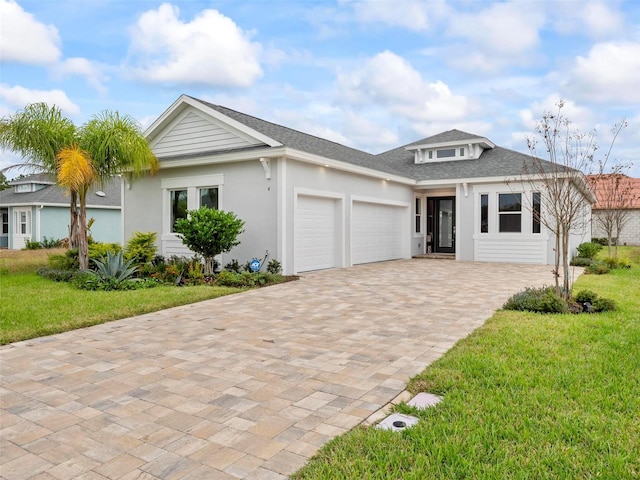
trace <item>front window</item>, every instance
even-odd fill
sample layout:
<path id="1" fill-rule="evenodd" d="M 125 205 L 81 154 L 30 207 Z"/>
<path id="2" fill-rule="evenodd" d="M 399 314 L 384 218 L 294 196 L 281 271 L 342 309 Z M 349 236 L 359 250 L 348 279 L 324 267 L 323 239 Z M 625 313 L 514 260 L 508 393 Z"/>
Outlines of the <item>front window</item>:
<path id="1" fill-rule="evenodd" d="M 199 188 L 199 207 L 206 207 L 212 209 L 218 209 L 218 187 L 213 187 L 209 188 Z"/>
<path id="2" fill-rule="evenodd" d="M 532 233 L 541 233 L 541 221 L 540 223 L 541 215 L 541 196 L 540 192 L 533 192 L 532 197 Z"/>
<path id="3" fill-rule="evenodd" d="M 488 233 L 489 219 L 488 198 L 488 194 L 483 194 L 479 197 L 481 198 L 480 204 L 481 210 L 481 216 L 480 233 Z"/>
<path id="4" fill-rule="evenodd" d="M 437 158 L 448 158 L 455 157 L 456 155 L 456 150 L 457 149 L 453 148 L 451 149 L 447 149 L 437 150 Z"/>
<path id="5" fill-rule="evenodd" d="M 171 230 L 175 232 L 175 224 L 177 220 L 183 218 L 187 218 L 187 190 L 174 190 L 170 192 L 171 214 Z"/>
<path id="6" fill-rule="evenodd" d="M 507 194 L 499 194 L 499 232 L 504 233 L 520 233 L 521 229 L 522 193 L 509 193 Z"/>
<path id="7" fill-rule="evenodd" d="M 8 211 L 6 211 L 8 210 L 2 211 L 2 234 L 8 234 L 9 230 L 9 218 Z"/>
<path id="8" fill-rule="evenodd" d="M 415 233 L 418 234 L 422 232 L 422 199 L 416 197 L 415 200 Z"/>

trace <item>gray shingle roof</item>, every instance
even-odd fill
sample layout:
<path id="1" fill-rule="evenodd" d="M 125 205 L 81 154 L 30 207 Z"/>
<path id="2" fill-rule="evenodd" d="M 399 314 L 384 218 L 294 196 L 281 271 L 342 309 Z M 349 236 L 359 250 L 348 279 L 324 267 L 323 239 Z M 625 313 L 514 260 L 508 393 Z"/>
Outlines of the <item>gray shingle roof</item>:
<path id="1" fill-rule="evenodd" d="M 540 170 L 540 164 L 534 166 L 534 159 L 529 155 L 499 147 L 484 150 L 478 159 L 435 162 L 415 165 L 413 151 L 406 150 L 407 146 L 435 143 L 484 139 L 484 137 L 454 129 L 449 131 L 440 133 L 380 154 L 375 155 L 273 123 L 218 105 L 212 104 L 195 98 L 193 99 L 291 148 L 332 159 L 419 181 L 456 179 L 463 178 L 514 177 L 528 172 L 535 173 Z M 542 160 L 542 165 L 548 169 L 553 166 L 550 162 Z"/>
<path id="2" fill-rule="evenodd" d="M 462 142 L 470 140 L 480 140 L 486 138 L 484 137 L 454 129 L 440 133 L 406 145 L 408 147 L 417 145 L 432 144 L 451 142 Z"/>
<path id="3" fill-rule="evenodd" d="M 70 201 L 69 197 L 63 189 L 54 184 L 50 184 L 37 191 L 33 192 L 16 193 L 13 186 L 0 192 L 0 206 L 15 205 L 58 204 L 64 206 L 68 206 Z M 90 207 L 102 206 L 121 207 L 121 192 L 120 179 L 116 177 L 110 182 L 100 188 L 90 188 L 87 194 L 87 206 Z M 49 181 L 53 181 L 51 177 L 45 174 L 37 174 L 22 179 L 17 183 L 40 183 Z M 104 198 L 95 194 L 96 190 L 105 192 Z"/>

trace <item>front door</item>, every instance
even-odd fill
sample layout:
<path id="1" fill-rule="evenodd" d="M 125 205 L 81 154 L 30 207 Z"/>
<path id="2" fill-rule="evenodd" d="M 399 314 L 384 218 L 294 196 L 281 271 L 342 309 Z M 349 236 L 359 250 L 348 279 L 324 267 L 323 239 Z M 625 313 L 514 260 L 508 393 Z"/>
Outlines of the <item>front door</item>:
<path id="1" fill-rule="evenodd" d="M 455 197 L 436 197 L 432 199 L 433 201 L 433 228 L 432 237 L 433 251 L 436 253 L 455 253 L 455 235 L 456 231 L 455 220 Z"/>
<path id="2" fill-rule="evenodd" d="M 19 250 L 25 248 L 27 240 L 31 240 L 31 207 L 26 208 L 13 208 L 14 216 L 13 241 L 12 249 Z"/>

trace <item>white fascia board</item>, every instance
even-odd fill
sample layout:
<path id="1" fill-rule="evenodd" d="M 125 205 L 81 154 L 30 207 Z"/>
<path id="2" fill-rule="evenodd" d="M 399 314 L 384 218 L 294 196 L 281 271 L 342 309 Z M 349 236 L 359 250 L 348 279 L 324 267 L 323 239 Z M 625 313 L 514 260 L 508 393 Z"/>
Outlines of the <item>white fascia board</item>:
<path id="1" fill-rule="evenodd" d="M 412 179 L 379 171 L 374 169 L 363 167 L 285 147 L 271 147 L 218 154 L 214 153 L 197 157 L 182 158 L 174 160 L 167 158 L 160 158 L 160 169 L 215 164 L 244 161 L 255 161 L 261 158 L 274 159 L 284 157 L 290 159 L 343 171 L 413 186 L 417 183 Z"/>
<path id="2" fill-rule="evenodd" d="M 14 203 L 4 204 L 0 205 L 0 208 L 5 208 L 12 207 L 10 208 L 31 207 L 51 207 L 64 208 L 69 209 L 70 205 L 69 203 L 61 203 L 39 202 L 31 202 L 27 203 Z M 85 208 L 100 209 L 121 210 L 121 206 L 113 206 L 93 205 L 87 204 Z"/>
<path id="3" fill-rule="evenodd" d="M 479 144 L 485 148 L 494 148 L 495 144 L 486 138 L 481 138 L 471 139 L 465 140 L 453 141 L 433 143 L 429 143 L 414 145 L 406 146 L 404 150 L 412 151 L 410 150 L 427 149 L 433 149 L 447 147 L 454 147 L 465 146 L 471 144 Z"/>
<path id="4" fill-rule="evenodd" d="M 358 174 L 412 186 L 416 185 L 416 181 L 412 179 L 361 166 L 351 164 L 337 160 L 331 159 L 301 151 L 287 148 L 286 153 L 287 157 L 296 160 L 311 164 L 323 166 L 346 172 Z"/>

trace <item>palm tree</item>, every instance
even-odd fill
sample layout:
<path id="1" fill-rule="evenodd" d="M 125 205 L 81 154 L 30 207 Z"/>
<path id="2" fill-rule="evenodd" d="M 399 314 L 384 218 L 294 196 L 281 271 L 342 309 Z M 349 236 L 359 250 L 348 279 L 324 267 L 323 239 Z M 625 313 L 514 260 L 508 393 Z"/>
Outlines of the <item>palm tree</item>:
<path id="1" fill-rule="evenodd" d="M 23 155 L 28 161 L 18 166 L 37 171 L 55 174 L 59 184 L 70 192 L 70 247 L 78 245 L 81 270 L 88 267 L 86 212 L 86 191 L 92 185 L 103 186 L 113 175 L 125 173 L 135 176 L 148 172 L 155 173 L 159 167 L 159 163 L 145 139 L 140 126 L 133 118 L 116 112 L 106 111 L 94 116 L 86 123 L 78 128 L 68 119 L 62 116 L 58 107 L 48 107 L 45 103 L 30 104 L 22 111 L 0 121 L 0 145 Z"/>

